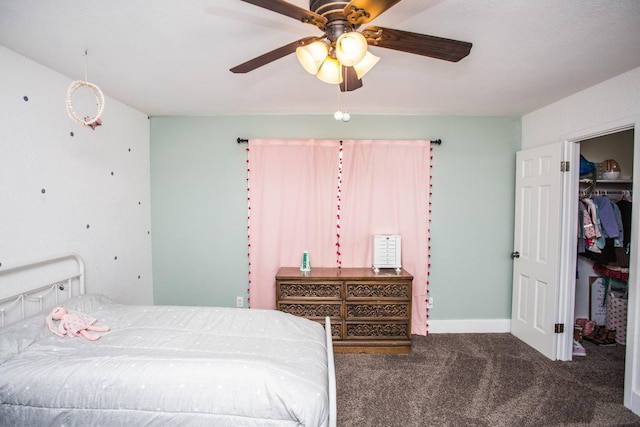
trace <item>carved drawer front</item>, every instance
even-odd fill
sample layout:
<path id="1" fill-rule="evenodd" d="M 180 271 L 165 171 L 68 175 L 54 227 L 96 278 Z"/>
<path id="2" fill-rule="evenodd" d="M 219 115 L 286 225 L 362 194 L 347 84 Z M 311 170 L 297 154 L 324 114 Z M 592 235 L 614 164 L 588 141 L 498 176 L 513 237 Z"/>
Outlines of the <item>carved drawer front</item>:
<path id="1" fill-rule="evenodd" d="M 382 319 L 387 320 L 408 320 L 410 316 L 410 307 L 409 303 L 401 303 L 374 302 L 370 303 L 347 303 L 346 308 L 346 320 L 378 320 Z"/>
<path id="2" fill-rule="evenodd" d="M 278 291 L 278 299 L 286 299 L 290 298 L 301 299 L 305 298 L 314 299 L 331 299 L 342 300 L 342 282 L 315 282 L 303 281 L 305 282 L 286 281 L 286 282 L 277 282 Z"/>
<path id="3" fill-rule="evenodd" d="M 290 302 L 278 302 L 278 310 L 298 316 L 313 319 L 323 319 L 327 316 L 338 319 L 341 319 L 342 303 L 340 302 L 306 302 L 302 303 Z"/>
<path id="4" fill-rule="evenodd" d="M 335 340 L 341 340 L 342 338 L 342 322 L 335 320 L 335 322 L 332 318 L 331 325 L 332 339 Z M 323 324 L 323 326 L 325 325 L 325 321 L 323 320 L 319 320 L 319 323 Z"/>
<path id="5" fill-rule="evenodd" d="M 411 282 L 385 282 L 380 281 L 376 282 L 346 282 L 346 299 L 363 298 L 378 299 L 382 298 L 387 299 L 396 299 L 405 300 L 410 299 L 411 293 Z"/>
<path id="6" fill-rule="evenodd" d="M 346 322 L 345 335 L 345 339 L 363 339 L 361 340 L 370 339 L 407 339 L 410 335 L 407 323 L 379 322 Z"/>

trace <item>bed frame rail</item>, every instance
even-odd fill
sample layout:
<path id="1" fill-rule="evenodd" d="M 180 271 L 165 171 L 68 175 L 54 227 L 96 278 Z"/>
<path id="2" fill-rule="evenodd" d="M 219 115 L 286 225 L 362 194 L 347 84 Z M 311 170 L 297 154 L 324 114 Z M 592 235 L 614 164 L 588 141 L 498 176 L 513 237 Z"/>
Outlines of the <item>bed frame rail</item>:
<path id="1" fill-rule="evenodd" d="M 74 296 L 84 294 L 85 290 L 84 262 L 79 255 L 70 253 L 17 264 L 0 268 L 0 328 L 31 315 L 53 307 Z"/>
<path id="2" fill-rule="evenodd" d="M 334 357 L 333 350 L 332 335 L 331 322 L 330 317 L 326 316 L 325 321 L 326 347 L 327 354 L 328 372 L 329 398 L 329 408 L 330 412 L 329 417 L 329 427 L 336 427 L 337 423 L 337 394 Z"/>

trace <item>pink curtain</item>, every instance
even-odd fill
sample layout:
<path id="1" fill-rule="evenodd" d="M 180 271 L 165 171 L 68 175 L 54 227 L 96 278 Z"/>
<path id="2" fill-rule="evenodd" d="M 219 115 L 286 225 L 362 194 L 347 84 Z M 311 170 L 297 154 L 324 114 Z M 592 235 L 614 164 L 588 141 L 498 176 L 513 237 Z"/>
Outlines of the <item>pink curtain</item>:
<path id="1" fill-rule="evenodd" d="M 402 236 L 402 267 L 413 275 L 412 334 L 427 334 L 426 296 L 427 292 L 430 168 L 431 151 L 429 141 L 397 141 L 363 140 L 343 142 L 328 140 L 250 140 L 248 149 L 249 205 L 250 306 L 254 308 L 275 308 L 275 275 L 279 266 L 298 266 L 303 249 L 309 251 L 312 266 L 335 267 L 369 267 L 372 262 L 372 235 L 377 234 L 398 234 Z"/>
<path id="2" fill-rule="evenodd" d="M 401 238 L 403 268 L 414 276 L 413 284 L 412 333 L 425 335 L 427 331 L 427 312 L 426 307 L 428 260 L 430 171 L 431 148 L 429 140 L 386 141 L 359 140 L 343 142 L 342 205 L 340 244 L 343 267 L 372 266 L 372 235 L 377 234 L 399 234 Z"/>
<path id="3" fill-rule="evenodd" d="M 309 251 L 311 266 L 335 266 L 336 254 L 336 200 L 338 173 L 338 160 L 339 140 L 272 140 L 250 139 L 248 151 L 249 217 L 249 289 L 250 307 L 275 309 L 275 276 L 280 266 L 299 266 L 303 250 Z"/>

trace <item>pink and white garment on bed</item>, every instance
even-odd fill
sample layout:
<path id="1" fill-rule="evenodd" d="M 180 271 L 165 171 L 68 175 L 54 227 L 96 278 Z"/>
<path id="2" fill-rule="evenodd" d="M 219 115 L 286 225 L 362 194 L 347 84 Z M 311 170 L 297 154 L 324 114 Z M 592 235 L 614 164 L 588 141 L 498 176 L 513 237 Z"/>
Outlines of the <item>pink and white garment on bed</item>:
<path id="1" fill-rule="evenodd" d="M 60 321 L 63 322 L 65 328 L 68 333 L 73 336 L 78 336 L 80 330 L 84 330 L 93 325 L 97 322 L 96 318 L 91 317 L 78 313 L 69 313 L 64 315 Z"/>

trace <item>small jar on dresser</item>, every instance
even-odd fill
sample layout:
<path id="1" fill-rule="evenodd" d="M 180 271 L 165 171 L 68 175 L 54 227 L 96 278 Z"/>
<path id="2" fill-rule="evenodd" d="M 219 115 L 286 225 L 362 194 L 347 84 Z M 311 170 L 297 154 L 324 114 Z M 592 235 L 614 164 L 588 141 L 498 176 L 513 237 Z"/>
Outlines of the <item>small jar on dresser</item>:
<path id="1" fill-rule="evenodd" d="M 392 269 L 375 272 L 370 268 L 314 268 L 309 272 L 301 273 L 298 267 L 283 267 L 278 270 L 276 277 L 276 298 L 278 310 L 323 323 L 326 316 L 331 318 L 334 352 L 389 353 L 409 353 L 411 349 L 411 301 L 413 276 L 402 269 L 397 272 Z"/>

